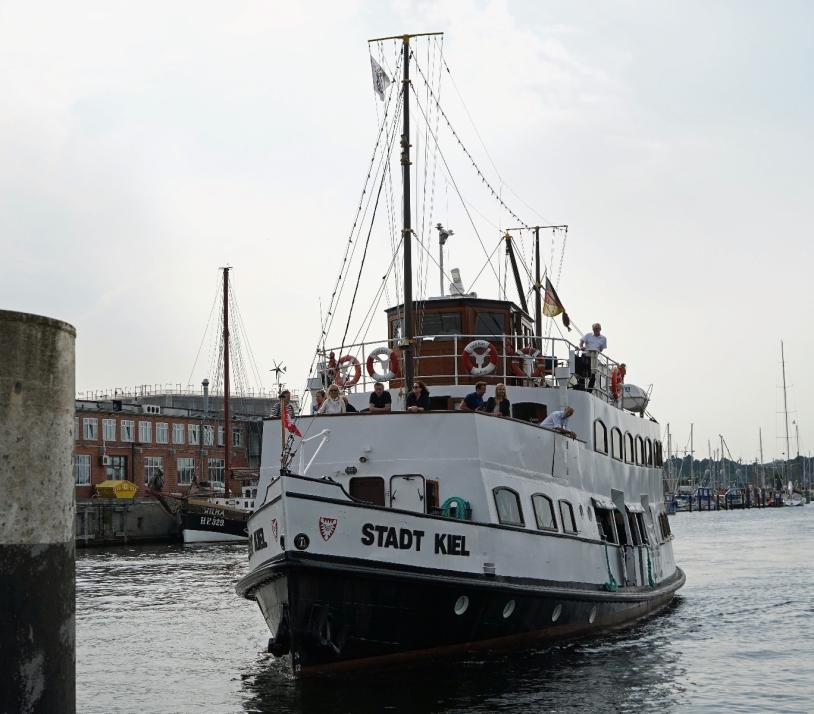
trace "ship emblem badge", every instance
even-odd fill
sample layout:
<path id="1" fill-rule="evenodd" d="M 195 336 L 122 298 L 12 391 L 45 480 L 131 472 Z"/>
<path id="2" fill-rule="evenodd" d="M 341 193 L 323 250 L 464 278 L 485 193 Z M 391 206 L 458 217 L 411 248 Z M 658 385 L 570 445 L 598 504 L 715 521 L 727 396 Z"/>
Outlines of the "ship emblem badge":
<path id="1" fill-rule="evenodd" d="M 278 536 L 278 523 L 276 518 L 274 518 L 271 522 L 271 529 L 274 540 L 276 541 Z"/>
<path id="2" fill-rule="evenodd" d="M 337 518 L 319 517 L 319 527 L 320 533 L 324 540 L 328 541 L 336 531 L 337 525 Z"/>

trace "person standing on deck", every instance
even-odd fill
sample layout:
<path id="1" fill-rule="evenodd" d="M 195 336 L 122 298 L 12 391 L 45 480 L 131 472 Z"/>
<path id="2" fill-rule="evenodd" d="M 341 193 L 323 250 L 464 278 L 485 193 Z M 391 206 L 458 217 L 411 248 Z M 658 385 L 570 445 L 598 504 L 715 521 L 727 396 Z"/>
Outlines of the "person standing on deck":
<path id="1" fill-rule="evenodd" d="M 595 382 L 595 375 L 597 367 L 597 355 L 607 348 L 607 340 L 605 336 L 601 334 L 601 324 L 597 322 L 592 325 L 592 332 L 584 335 L 580 341 L 579 347 L 582 352 L 580 359 L 580 371 L 582 377 L 581 384 L 584 390 L 584 378 L 589 372 L 590 376 L 588 386 L 588 390 L 593 389 Z"/>
<path id="2" fill-rule="evenodd" d="M 295 417 L 294 407 L 291 403 L 291 395 L 289 390 L 285 390 L 280 393 L 279 400 L 272 408 L 271 415 L 269 416 L 278 418 L 281 417 L 283 407 L 287 410 L 289 419 L 293 420 Z"/>

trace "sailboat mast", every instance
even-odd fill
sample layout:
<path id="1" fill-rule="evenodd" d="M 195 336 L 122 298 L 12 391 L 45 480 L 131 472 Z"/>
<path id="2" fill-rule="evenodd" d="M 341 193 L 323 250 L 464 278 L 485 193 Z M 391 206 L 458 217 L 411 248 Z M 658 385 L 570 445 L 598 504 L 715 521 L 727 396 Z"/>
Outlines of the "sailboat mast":
<path id="1" fill-rule="evenodd" d="M 407 390 L 411 389 L 414 369 L 413 360 L 413 339 L 414 335 L 413 314 L 411 252 L 412 233 L 411 222 L 410 163 L 410 153 L 409 94 L 410 88 L 409 65 L 410 35 L 404 35 L 402 39 L 403 61 L 402 102 L 403 130 L 401 138 L 401 155 L 403 194 L 403 227 L 402 231 L 404 268 L 404 341 L 405 385 Z"/>
<path id="2" fill-rule="evenodd" d="M 759 448 L 760 454 L 761 476 L 761 485 L 764 489 L 766 485 L 765 480 L 765 474 L 764 459 L 762 439 L 762 427 L 759 427 Z"/>
<path id="3" fill-rule="evenodd" d="M 230 393 L 229 327 L 228 317 L 229 291 L 228 284 L 230 267 L 223 267 L 223 348 L 224 370 L 224 474 L 224 494 L 228 499 L 229 493 L 230 463 L 230 410 L 229 397 Z"/>
<path id="4" fill-rule="evenodd" d="M 691 423 L 690 434 L 690 458 L 691 456 L 690 465 L 690 484 L 694 486 L 694 450 L 693 437 L 694 425 L 695 424 Z"/>
<path id="5" fill-rule="evenodd" d="M 536 347 L 541 350 L 543 349 L 542 340 L 542 317 L 541 294 L 540 257 L 539 233 L 540 227 L 535 225 L 535 306 L 535 331 L 539 341 Z"/>
<path id="6" fill-rule="evenodd" d="M 782 373 L 783 395 L 784 408 L 785 428 L 786 454 L 786 459 L 784 466 L 788 467 L 788 462 L 790 458 L 790 451 L 789 428 L 788 418 L 787 397 L 786 376 L 785 371 L 784 348 L 784 344 L 781 339 L 781 357 Z M 788 476 L 788 472 L 787 470 L 786 476 Z"/>

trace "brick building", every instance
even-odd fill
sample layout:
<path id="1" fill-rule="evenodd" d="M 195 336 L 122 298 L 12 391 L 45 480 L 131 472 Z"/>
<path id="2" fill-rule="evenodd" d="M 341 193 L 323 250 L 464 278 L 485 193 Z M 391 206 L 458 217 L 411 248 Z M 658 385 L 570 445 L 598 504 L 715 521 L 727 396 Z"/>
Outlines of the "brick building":
<path id="1" fill-rule="evenodd" d="M 105 480 L 128 480 L 139 488 L 138 496 L 144 496 L 146 480 L 159 468 L 164 474 L 164 491 L 170 493 L 187 493 L 193 479 L 222 485 L 224 481 L 226 435 L 224 431 L 222 415 L 207 416 L 195 410 L 138 403 L 126 403 L 118 400 L 102 401 L 77 400 L 74 421 L 74 437 L 75 443 L 73 472 L 77 499 L 93 497 L 95 485 Z M 260 417 L 233 415 L 228 436 L 232 477 L 229 482 L 230 493 L 234 493 L 256 481 L 259 470 L 262 429 L 262 421 Z"/>

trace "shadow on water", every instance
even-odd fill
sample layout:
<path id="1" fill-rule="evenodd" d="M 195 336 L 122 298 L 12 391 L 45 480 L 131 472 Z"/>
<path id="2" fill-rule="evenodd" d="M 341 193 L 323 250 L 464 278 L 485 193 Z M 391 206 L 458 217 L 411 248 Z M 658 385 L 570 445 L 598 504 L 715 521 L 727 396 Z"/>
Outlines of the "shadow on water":
<path id="1" fill-rule="evenodd" d="M 681 619 L 682 603 L 680 598 L 653 619 L 598 637 L 562 643 L 535 650 L 481 653 L 458 658 L 431 660 L 412 665 L 295 680 L 286 661 L 265 656 L 243 677 L 244 709 L 251 712 L 475 712 L 522 711 L 531 712 L 669 710 L 678 704 L 684 693 L 684 671 L 668 631 Z"/>

